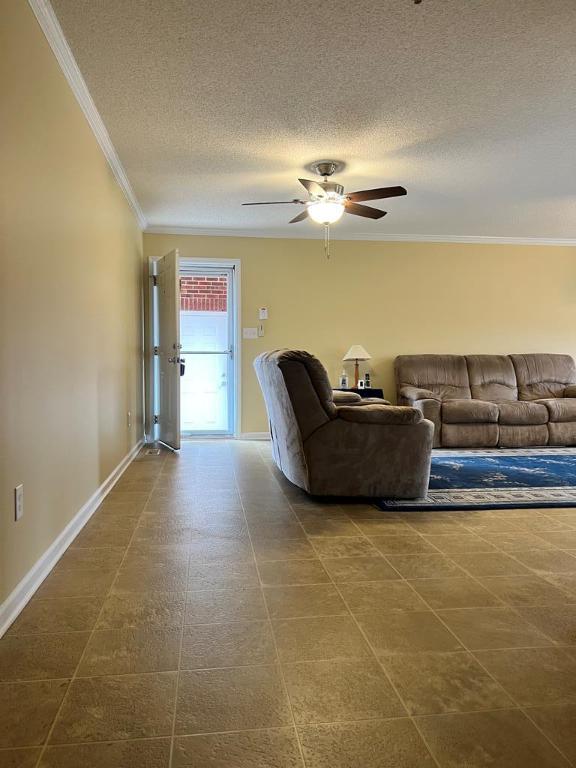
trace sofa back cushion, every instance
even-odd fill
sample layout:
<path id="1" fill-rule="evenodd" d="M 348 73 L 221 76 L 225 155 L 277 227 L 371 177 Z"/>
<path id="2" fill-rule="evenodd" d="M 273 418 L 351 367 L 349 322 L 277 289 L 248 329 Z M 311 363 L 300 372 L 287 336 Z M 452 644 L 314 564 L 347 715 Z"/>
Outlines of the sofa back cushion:
<path id="1" fill-rule="evenodd" d="M 471 392 L 474 399 L 489 401 L 512 400 L 518 400 L 518 389 L 514 367 L 509 356 L 499 355 L 470 355 L 466 357 Z"/>
<path id="2" fill-rule="evenodd" d="M 573 359 L 569 355 L 540 353 L 542 354 L 523 354 L 510 356 L 515 370 L 520 400 L 536 400 L 563 396 L 564 389 L 568 386 L 576 383 L 576 367 Z"/>
<path id="3" fill-rule="evenodd" d="M 395 371 L 397 391 L 399 392 L 402 386 L 411 386 L 429 390 L 444 400 L 453 399 L 470 399 L 472 395 L 470 390 L 467 366 L 465 357 L 456 355 L 439 355 L 427 354 L 425 355 L 402 355 L 397 357 L 395 361 Z"/>

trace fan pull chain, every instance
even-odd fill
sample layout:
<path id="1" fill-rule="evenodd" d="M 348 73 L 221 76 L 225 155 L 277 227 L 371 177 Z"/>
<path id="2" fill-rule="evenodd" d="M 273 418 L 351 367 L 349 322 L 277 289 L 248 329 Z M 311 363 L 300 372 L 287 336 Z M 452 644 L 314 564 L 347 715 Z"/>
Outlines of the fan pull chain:
<path id="1" fill-rule="evenodd" d="M 324 224 L 324 248 L 326 259 L 329 260 L 330 258 L 330 231 L 329 224 Z"/>

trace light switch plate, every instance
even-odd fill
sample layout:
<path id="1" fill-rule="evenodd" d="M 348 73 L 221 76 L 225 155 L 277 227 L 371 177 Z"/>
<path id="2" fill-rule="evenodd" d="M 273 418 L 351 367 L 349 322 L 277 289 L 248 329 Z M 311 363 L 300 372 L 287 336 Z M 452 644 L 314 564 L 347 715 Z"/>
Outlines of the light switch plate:
<path id="1" fill-rule="evenodd" d="M 245 327 L 247 328 L 243 328 L 243 338 L 246 339 L 257 339 L 258 337 L 258 331 L 256 327 Z"/>
<path id="2" fill-rule="evenodd" d="M 259 318 L 260 320 L 264 320 L 268 319 L 268 311 L 267 307 L 263 307 L 259 308 Z"/>

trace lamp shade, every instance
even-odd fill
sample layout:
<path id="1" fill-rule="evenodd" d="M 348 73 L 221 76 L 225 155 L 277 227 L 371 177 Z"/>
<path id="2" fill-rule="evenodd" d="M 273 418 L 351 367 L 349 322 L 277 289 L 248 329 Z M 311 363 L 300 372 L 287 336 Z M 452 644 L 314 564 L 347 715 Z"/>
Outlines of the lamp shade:
<path id="1" fill-rule="evenodd" d="M 371 359 L 371 355 L 360 345 L 352 345 L 346 354 L 343 358 L 343 361 L 367 360 Z"/>

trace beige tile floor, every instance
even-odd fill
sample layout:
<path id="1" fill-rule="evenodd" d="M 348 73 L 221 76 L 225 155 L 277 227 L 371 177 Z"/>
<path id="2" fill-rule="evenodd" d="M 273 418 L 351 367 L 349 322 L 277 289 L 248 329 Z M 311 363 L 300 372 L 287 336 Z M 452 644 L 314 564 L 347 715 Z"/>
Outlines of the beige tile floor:
<path id="1" fill-rule="evenodd" d="M 130 467 L 0 643 L 0 768 L 461 768 L 557 768 L 576 764 L 576 509 L 385 514 L 366 504 L 320 503 L 293 488 L 273 468 L 266 443 L 209 441 L 186 443 L 180 455 L 140 456 Z"/>

